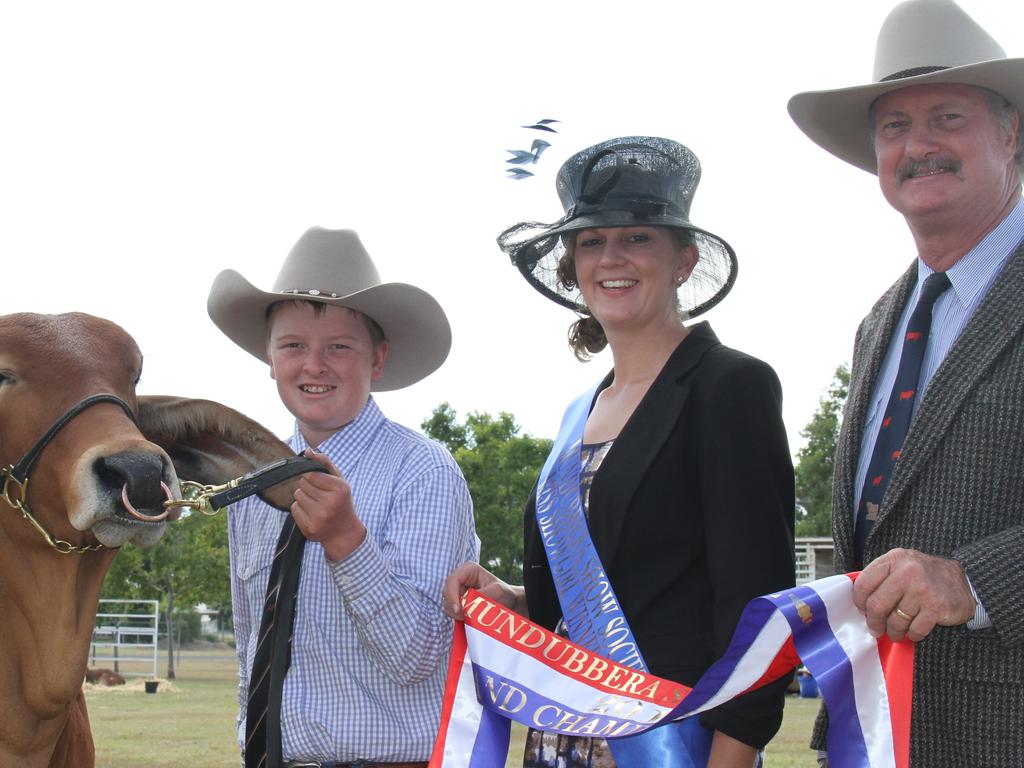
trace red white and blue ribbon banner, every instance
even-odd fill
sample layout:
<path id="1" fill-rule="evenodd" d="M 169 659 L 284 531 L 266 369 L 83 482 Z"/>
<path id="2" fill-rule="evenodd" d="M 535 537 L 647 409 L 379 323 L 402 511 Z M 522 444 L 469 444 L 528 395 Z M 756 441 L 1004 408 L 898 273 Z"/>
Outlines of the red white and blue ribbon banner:
<path id="1" fill-rule="evenodd" d="M 855 574 L 834 576 L 753 600 L 745 609 L 726 653 L 691 688 L 608 660 L 540 627 L 472 590 L 464 596 L 465 621 L 456 624 L 439 734 L 429 768 L 503 768 L 507 757 L 511 721 L 561 734 L 613 738 L 634 735 L 691 716 L 785 675 L 802 662 L 815 678 L 830 712 L 829 757 L 831 768 L 907 768 L 914 644 L 873 638 L 851 598 Z"/>

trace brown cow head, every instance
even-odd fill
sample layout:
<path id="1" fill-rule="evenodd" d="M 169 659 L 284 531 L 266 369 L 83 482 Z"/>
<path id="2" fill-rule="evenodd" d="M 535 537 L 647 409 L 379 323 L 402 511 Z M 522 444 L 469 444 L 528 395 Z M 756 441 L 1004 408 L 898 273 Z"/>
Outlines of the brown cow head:
<path id="1" fill-rule="evenodd" d="M 27 484 L 15 493 L 15 503 L 27 505 L 49 535 L 82 554 L 56 555 L 18 511 L 0 499 L 0 544 L 4 545 L 0 583 L 0 611 L 19 620 L 0 623 L 0 711 L 18 716 L 0 718 L 0 764 L 24 766 L 91 766 L 93 750 L 81 688 L 99 592 L 114 550 L 94 546 L 116 547 L 129 540 L 143 546 L 157 542 L 167 524 L 160 519 L 166 495 L 180 496 L 179 477 L 215 486 L 291 454 L 290 448 L 258 424 L 217 403 L 168 397 L 137 397 L 135 392 L 143 357 L 131 337 L 112 322 L 81 314 L 56 315 L 18 314 L 0 317 L 0 471 L 19 462 L 44 434 L 77 404 L 97 394 L 109 394 L 124 402 L 93 401 L 54 433 L 29 471 Z M 275 486 L 263 498 L 283 510 L 291 504 L 297 479 Z"/>
<path id="2" fill-rule="evenodd" d="M 146 518 L 160 518 L 167 495 L 180 496 L 177 465 L 187 479 L 218 484 L 266 462 L 290 453 L 286 445 L 240 414 L 215 403 L 168 398 L 137 398 L 135 390 L 142 369 L 142 355 L 132 338 L 118 326 L 106 320 L 81 314 L 47 315 L 19 314 L 0 317 L 0 466 L 14 465 L 44 432 L 70 408 L 88 396 L 104 392 L 117 396 L 138 414 L 138 426 L 116 403 L 102 402 L 85 409 L 60 430 L 42 452 L 29 478 L 24 497 L 42 525 L 56 537 L 76 544 L 88 544 L 92 537 L 111 548 L 130 540 L 141 547 L 160 539 L 166 523 Z M 24 528 L 16 537 L 39 536 L 0 504 L 0 519 L 6 532 L 12 533 L 11 519 Z M 274 489 L 276 506 L 287 508 L 292 484 Z"/>

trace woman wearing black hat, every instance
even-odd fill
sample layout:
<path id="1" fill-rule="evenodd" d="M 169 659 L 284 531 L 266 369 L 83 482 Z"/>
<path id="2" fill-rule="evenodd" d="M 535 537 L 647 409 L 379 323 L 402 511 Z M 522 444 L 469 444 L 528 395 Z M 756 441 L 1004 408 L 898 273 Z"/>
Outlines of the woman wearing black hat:
<path id="1" fill-rule="evenodd" d="M 498 242 L 533 288 L 581 315 L 570 331 L 570 343 L 581 360 L 609 345 L 615 366 L 602 382 L 570 407 L 560 436 L 526 509 L 523 587 L 506 585 L 477 564 L 464 564 L 449 577 L 444 594 L 448 612 L 459 619 L 458 596 L 472 586 L 545 626 L 563 628 L 577 642 L 623 664 L 692 686 L 727 646 L 744 605 L 752 598 L 793 585 L 793 471 L 781 414 L 781 387 L 769 365 L 721 344 L 707 323 L 683 324 L 718 303 L 732 287 L 738 264 L 726 241 L 689 223 L 689 207 L 700 176 L 699 161 L 686 147 L 664 138 L 630 137 L 606 141 L 572 156 L 560 169 L 556 184 L 566 215 L 553 225 L 519 224 L 502 233 Z M 688 720 L 640 735 L 592 745 L 590 766 L 675 765 L 752 766 L 781 723 L 786 678 Z M 629 628 L 629 642 L 608 643 L 610 622 Z M 600 600 L 600 611 L 578 611 L 566 606 Z M 557 493 L 568 485 L 581 493 Z"/>

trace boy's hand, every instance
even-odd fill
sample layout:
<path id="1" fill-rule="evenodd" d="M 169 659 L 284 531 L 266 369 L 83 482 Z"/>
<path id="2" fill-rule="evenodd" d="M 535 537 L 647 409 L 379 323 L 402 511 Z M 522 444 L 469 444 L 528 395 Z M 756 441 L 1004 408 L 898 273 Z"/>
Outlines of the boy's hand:
<path id="1" fill-rule="evenodd" d="M 291 509 L 294 520 L 308 540 L 319 542 L 330 560 L 339 561 L 351 554 L 364 540 L 367 531 L 355 512 L 350 486 L 326 455 L 307 449 L 303 455 L 323 465 L 329 470 L 329 474 L 317 472 L 306 473 L 301 477 Z"/>

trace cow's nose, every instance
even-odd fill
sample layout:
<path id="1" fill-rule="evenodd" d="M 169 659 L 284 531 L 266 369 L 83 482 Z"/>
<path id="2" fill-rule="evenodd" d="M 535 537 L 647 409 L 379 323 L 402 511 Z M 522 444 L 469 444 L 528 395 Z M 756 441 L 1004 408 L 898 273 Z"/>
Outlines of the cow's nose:
<path id="1" fill-rule="evenodd" d="M 126 488 L 127 497 L 138 510 L 162 510 L 165 494 L 161 486 L 164 475 L 164 463 L 161 455 L 143 451 L 134 451 L 115 454 L 101 458 L 97 462 L 97 473 L 104 484 L 119 495 Z"/>

